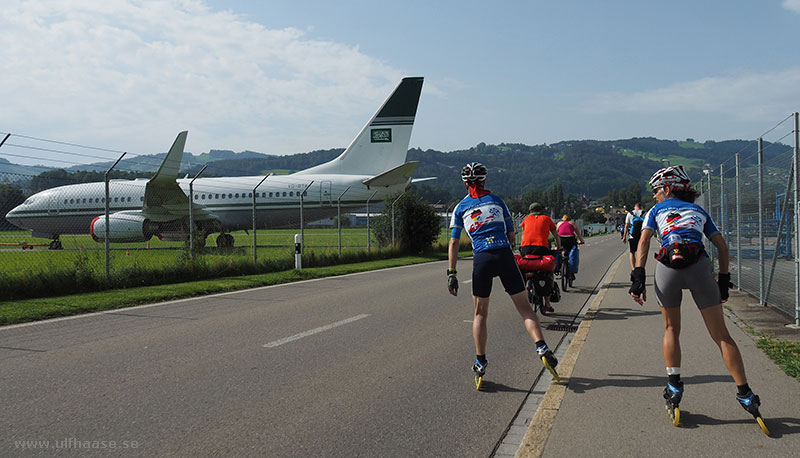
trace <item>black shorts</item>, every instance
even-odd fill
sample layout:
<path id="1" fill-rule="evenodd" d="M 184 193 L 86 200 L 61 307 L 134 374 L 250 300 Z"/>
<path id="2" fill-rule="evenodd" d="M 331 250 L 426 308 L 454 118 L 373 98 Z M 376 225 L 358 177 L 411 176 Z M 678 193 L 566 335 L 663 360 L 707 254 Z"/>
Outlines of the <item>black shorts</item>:
<path id="1" fill-rule="evenodd" d="M 637 251 L 640 238 L 634 238 L 629 240 L 630 251 L 631 253 L 635 253 Z"/>
<path id="2" fill-rule="evenodd" d="M 568 236 L 566 237 L 561 237 L 561 244 L 564 252 L 568 254 L 569 254 L 573 247 L 577 245 L 577 238 L 575 237 Z"/>
<path id="3" fill-rule="evenodd" d="M 524 282 L 511 249 L 507 248 L 487 251 L 475 253 L 473 259 L 472 288 L 473 296 L 484 298 L 489 297 L 492 289 L 493 277 L 499 276 L 506 292 L 510 295 L 516 294 L 525 290 Z"/>
<path id="4" fill-rule="evenodd" d="M 520 254 L 523 256 L 531 254 L 532 255 L 553 255 L 552 251 L 547 247 L 543 246 L 534 246 L 529 245 L 525 246 L 520 246 Z"/>

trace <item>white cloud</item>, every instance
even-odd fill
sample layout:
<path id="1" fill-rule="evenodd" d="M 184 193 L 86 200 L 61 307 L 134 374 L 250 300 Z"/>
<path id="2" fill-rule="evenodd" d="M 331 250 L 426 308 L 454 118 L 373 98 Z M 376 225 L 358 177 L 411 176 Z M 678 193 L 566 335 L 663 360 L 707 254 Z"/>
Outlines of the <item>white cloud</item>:
<path id="1" fill-rule="evenodd" d="M 794 67 L 781 72 L 709 77 L 693 81 L 677 83 L 662 88 L 632 93 L 609 93 L 597 95 L 586 102 L 582 108 L 585 112 L 598 114 L 622 112 L 649 113 L 688 112 L 719 113 L 729 115 L 741 120 L 770 121 L 799 109 L 798 102 L 800 98 L 800 67 Z"/>
<path id="2" fill-rule="evenodd" d="M 781 6 L 786 9 L 795 13 L 800 14 L 800 0 L 783 0 Z"/>
<path id="3" fill-rule="evenodd" d="M 37 1 L 5 0 L 0 10 L 0 130 L 144 153 L 167 149 L 179 130 L 190 130 L 187 150 L 199 153 L 212 148 L 251 149 L 264 152 L 285 153 L 346 145 L 404 74 L 381 60 L 363 54 L 357 46 L 312 39 L 297 28 L 269 29 L 227 11 L 214 11 L 201 0 L 41 0 Z"/>

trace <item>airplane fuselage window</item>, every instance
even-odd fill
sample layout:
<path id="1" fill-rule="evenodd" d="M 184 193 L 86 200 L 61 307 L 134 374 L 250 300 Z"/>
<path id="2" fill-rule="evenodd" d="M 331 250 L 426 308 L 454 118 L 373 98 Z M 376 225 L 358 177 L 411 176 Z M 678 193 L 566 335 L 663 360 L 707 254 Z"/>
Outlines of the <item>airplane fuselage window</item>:
<path id="1" fill-rule="evenodd" d="M 213 198 L 218 199 L 220 198 L 220 195 L 218 194 L 213 195 L 216 196 Z"/>
<path id="2" fill-rule="evenodd" d="M 287 192 L 284 191 L 282 194 L 283 197 L 286 197 L 287 196 Z"/>
<path id="3" fill-rule="evenodd" d="M 269 192 L 269 193 L 268 197 L 271 198 L 273 197 L 273 192 Z"/>
<path id="4" fill-rule="evenodd" d="M 117 203 L 119 198 L 117 197 L 115 197 L 114 200 L 115 203 Z"/>
<path id="5" fill-rule="evenodd" d="M 225 199 L 225 194 L 222 194 L 221 197 L 223 199 Z"/>
<path id="6" fill-rule="evenodd" d="M 202 196 L 201 194 L 201 199 L 204 200 L 206 199 L 206 195 L 204 193 Z"/>
<path id="7" fill-rule="evenodd" d="M 74 199 L 70 199 L 70 203 L 69 201 L 70 204 L 74 203 Z"/>
<path id="8" fill-rule="evenodd" d="M 228 195 L 228 198 L 233 198 L 233 196 L 230 192 Z"/>

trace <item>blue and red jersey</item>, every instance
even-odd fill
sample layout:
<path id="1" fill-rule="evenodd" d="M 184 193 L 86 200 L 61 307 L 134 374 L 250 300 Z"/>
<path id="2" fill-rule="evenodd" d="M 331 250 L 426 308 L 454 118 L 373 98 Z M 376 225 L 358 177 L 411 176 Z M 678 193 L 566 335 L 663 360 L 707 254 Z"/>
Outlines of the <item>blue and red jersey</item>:
<path id="1" fill-rule="evenodd" d="M 461 231 L 465 228 L 472 242 L 474 253 L 507 247 L 511 247 L 506 233 L 515 231 L 510 212 L 502 199 L 491 193 L 479 198 L 474 198 L 467 195 L 456 207 L 453 213 L 450 224 L 452 238 L 460 239 Z"/>
<path id="2" fill-rule="evenodd" d="M 709 214 L 702 208 L 696 204 L 673 198 L 662 201 L 649 210 L 645 217 L 642 229 L 648 228 L 654 231 L 659 237 L 662 248 L 674 243 L 691 244 L 703 244 L 703 234 L 709 239 L 720 232 Z"/>

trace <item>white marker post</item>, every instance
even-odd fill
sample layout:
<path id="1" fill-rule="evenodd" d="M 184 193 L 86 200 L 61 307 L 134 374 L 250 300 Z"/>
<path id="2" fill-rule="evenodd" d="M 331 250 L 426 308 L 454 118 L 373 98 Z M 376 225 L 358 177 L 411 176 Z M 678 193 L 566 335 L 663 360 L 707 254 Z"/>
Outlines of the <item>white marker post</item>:
<path id="1" fill-rule="evenodd" d="M 302 271 L 302 267 L 301 254 L 302 251 L 301 236 L 300 234 L 295 234 L 295 267 L 297 271 Z"/>

